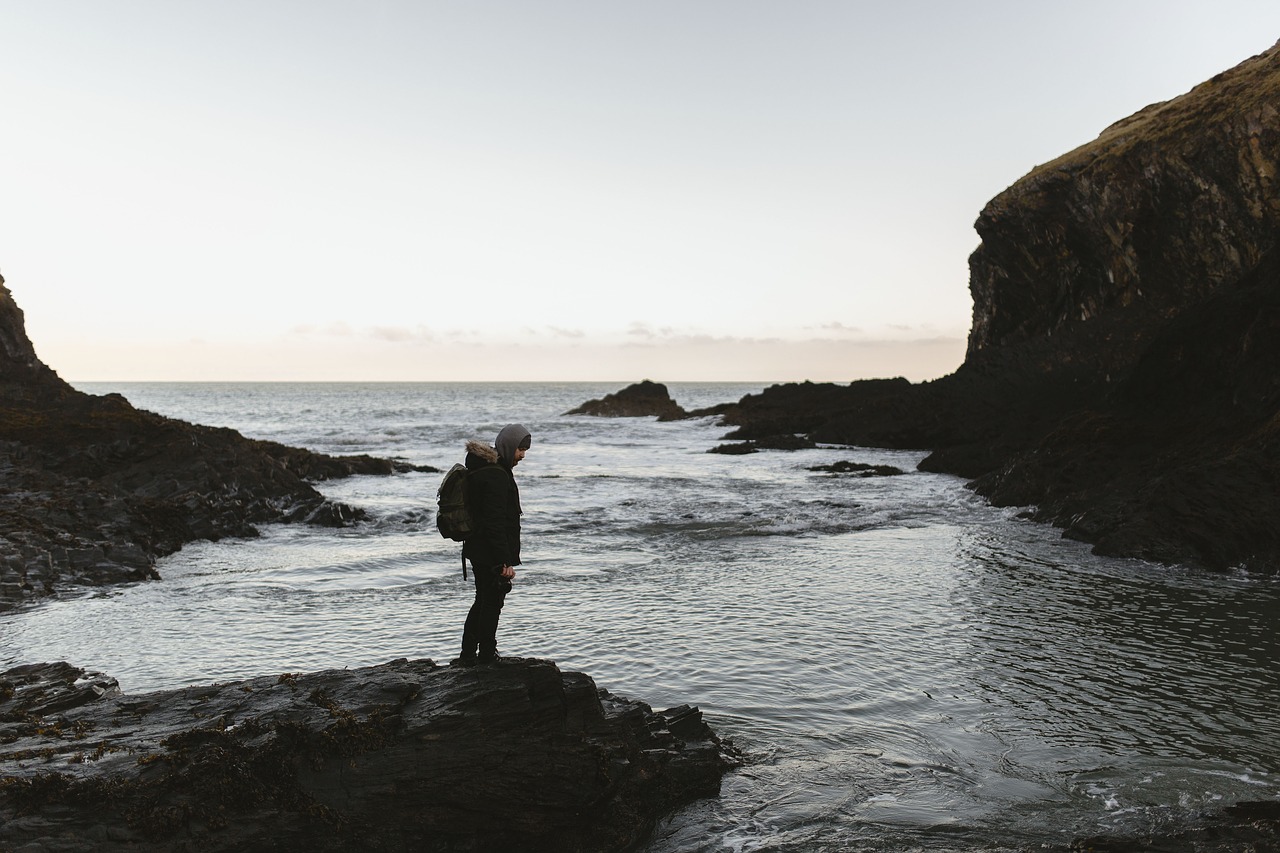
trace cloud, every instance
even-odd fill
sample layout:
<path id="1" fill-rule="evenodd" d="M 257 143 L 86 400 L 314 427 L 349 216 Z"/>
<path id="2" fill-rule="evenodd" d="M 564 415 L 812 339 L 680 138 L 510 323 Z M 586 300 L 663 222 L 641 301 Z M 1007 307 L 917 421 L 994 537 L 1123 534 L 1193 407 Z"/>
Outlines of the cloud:
<path id="1" fill-rule="evenodd" d="M 549 325 L 545 327 L 554 337 L 576 339 L 582 339 L 586 337 L 586 333 L 579 329 L 568 329 Z"/>
<path id="2" fill-rule="evenodd" d="M 397 343 L 433 343 L 437 337 L 426 327 L 420 325 L 416 327 L 381 326 L 373 327 L 367 330 L 367 335 L 375 340 Z"/>
<path id="3" fill-rule="evenodd" d="M 336 321 L 323 327 L 312 324 L 301 324 L 291 327 L 288 331 L 289 335 L 308 337 L 318 336 L 325 337 L 351 337 L 356 334 L 346 322 Z"/>
<path id="4" fill-rule="evenodd" d="M 809 326 L 805 328 L 841 334 L 863 334 L 863 329 L 859 327 L 849 326 L 841 322 L 834 321 L 816 326 Z"/>
<path id="5" fill-rule="evenodd" d="M 642 322 L 632 322 L 625 331 L 625 335 L 650 339 L 666 338 L 676 334 L 676 330 L 671 327 L 662 327 L 655 329 Z"/>
<path id="6" fill-rule="evenodd" d="M 375 341 L 393 343 L 433 343 L 437 336 L 427 327 L 420 325 L 415 327 L 403 326 L 377 326 L 354 328 L 344 321 L 336 321 L 322 327 L 311 324 L 301 324 L 291 327 L 288 331 L 289 336 L 309 338 L 336 338 Z"/>
<path id="7" fill-rule="evenodd" d="M 795 339 L 650 331 L 654 337 L 590 334 L 583 337 L 529 339 L 520 335 L 464 330 L 438 333 L 432 340 L 424 336 L 425 330 L 409 327 L 383 327 L 345 335 L 326 334 L 341 328 L 332 326 L 310 336 L 252 340 L 208 339 L 199 348 L 180 341 L 159 341 L 127 346 L 79 338 L 48 343 L 41 355 L 67 379 L 85 381 L 275 381 L 637 381 L 644 376 L 666 382 L 693 381 L 771 382 L 813 380 L 845 383 L 856 379 L 903 376 L 914 381 L 936 378 L 954 370 L 964 360 L 964 336 L 855 338 L 832 336 Z M 405 357 L 405 346 L 413 346 L 413 357 Z"/>

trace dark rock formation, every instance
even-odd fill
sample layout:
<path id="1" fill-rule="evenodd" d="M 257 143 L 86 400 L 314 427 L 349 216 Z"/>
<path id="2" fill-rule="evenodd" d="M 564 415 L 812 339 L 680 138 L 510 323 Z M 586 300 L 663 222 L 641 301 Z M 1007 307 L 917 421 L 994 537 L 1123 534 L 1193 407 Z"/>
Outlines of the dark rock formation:
<path id="1" fill-rule="evenodd" d="M 790 434 L 781 434 L 762 437 L 741 443 L 720 445 L 708 451 L 712 453 L 733 454 L 742 454 L 753 453 L 759 450 L 793 450 L 810 449 L 816 447 L 817 443 L 805 436 Z"/>
<path id="2" fill-rule="evenodd" d="M 707 452 L 711 453 L 727 455 L 745 455 L 759 452 L 755 443 L 751 441 L 740 442 L 718 445 L 709 449 Z"/>
<path id="3" fill-rule="evenodd" d="M 717 410 L 740 440 L 796 430 L 820 442 L 933 450 L 920 467 L 965 476 L 997 505 L 1035 505 L 1035 517 L 1056 524 L 1105 553 L 1224 569 L 1242 565 L 1266 572 L 1280 568 L 1277 431 L 1280 415 L 1276 334 L 1280 327 L 1280 51 L 1280 44 L 1171 101 L 1154 105 L 1106 129 L 1097 140 L 1033 171 L 989 203 L 975 225 L 983 241 L 970 260 L 974 314 L 966 361 L 954 374 L 916 386 L 903 380 L 777 386 Z"/>
<path id="4" fill-rule="evenodd" d="M 606 417 L 637 417 L 656 416 L 661 421 L 677 420 L 687 417 L 687 413 L 670 397 L 667 387 L 663 384 L 645 380 L 597 400 L 591 400 L 565 413 L 567 415 L 588 415 Z"/>
<path id="5" fill-rule="evenodd" d="M 1036 446 L 976 481 L 977 490 L 1003 505 L 1037 504 L 1037 516 L 1061 523 L 1069 536 L 1096 543 L 1096 552 L 1224 568 L 1238 565 L 1268 573 L 1280 566 L 1280 489 L 1280 333 L 1280 252 L 1271 251 L 1253 274 L 1232 288 L 1221 290 L 1165 324 L 1138 362 L 1104 399 L 1064 420 Z"/>
<path id="6" fill-rule="evenodd" d="M 974 311 L 969 353 L 1045 337 L 1113 310 L 1133 308 L 1138 315 L 1167 316 L 1177 313 L 1241 279 L 1273 245 L 1280 208 L 1276 180 L 1280 140 L 1280 49 L 1279 45 L 1169 102 L 1154 104 L 1104 130 L 1096 140 L 1034 170 L 988 204 L 975 224 L 983 243 L 970 259 Z"/>
<path id="7" fill-rule="evenodd" d="M 300 521 L 339 526 L 363 518 L 363 511 L 327 500 L 307 482 L 364 473 L 386 474 L 414 466 L 367 457 L 331 457 L 269 442 L 248 440 L 233 430 L 196 426 L 135 409 L 120 395 L 92 396 L 74 390 L 38 359 L 24 328 L 22 313 L 0 278 L 0 610 L 26 598 L 45 595 L 70 584 L 98 584 L 156 578 L 155 560 L 194 540 L 257 535 L 256 524 L 274 521 Z"/>
<path id="8" fill-rule="evenodd" d="M 697 709 L 683 706 L 656 714 L 647 704 L 610 695 L 581 673 L 563 673 L 551 662 L 534 660 L 476 668 L 439 667 L 429 660 L 400 660 L 372 668 L 253 678 L 246 681 L 136 695 L 122 694 L 113 679 L 62 663 L 24 666 L 0 674 L 0 850 L 188 850 L 577 851 L 622 851 L 642 840 L 658 816 L 688 801 L 718 794 L 722 774 L 736 762 L 734 748 L 715 737 Z"/>
<path id="9" fill-rule="evenodd" d="M 806 469 L 813 472 L 822 472 L 834 474 L 853 474 L 859 477 L 896 476 L 906 474 L 903 470 L 895 466 L 885 465 L 874 465 L 866 463 L 859 463 L 846 460 L 842 460 L 835 463 L 812 466 Z"/>

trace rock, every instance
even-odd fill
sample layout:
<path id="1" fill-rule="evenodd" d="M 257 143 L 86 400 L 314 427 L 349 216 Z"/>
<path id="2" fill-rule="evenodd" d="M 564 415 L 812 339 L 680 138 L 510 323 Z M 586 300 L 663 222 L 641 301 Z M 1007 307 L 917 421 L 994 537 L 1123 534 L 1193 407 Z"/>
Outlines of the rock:
<path id="1" fill-rule="evenodd" d="M 815 448 L 817 443 L 806 436 L 787 433 L 778 435 L 764 436 L 753 441 L 757 448 L 768 450 L 781 450 L 788 451 Z"/>
<path id="2" fill-rule="evenodd" d="M 587 415 L 605 417 L 638 417 L 655 416 L 661 421 L 675 420 L 687 417 L 687 413 L 670 397 L 667 387 L 663 384 L 645 380 L 597 400 L 591 400 L 563 414 L 568 415 Z"/>
<path id="3" fill-rule="evenodd" d="M 708 450 L 707 453 L 713 453 L 729 455 L 745 455 L 759 452 L 757 447 L 752 441 L 726 444 L 719 445 Z"/>
<path id="4" fill-rule="evenodd" d="M 1049 436 L 973 483 L 975 488 L 998 505 L 1038 505 L 1034 516 L 1062 524 L 1068 536 L 1095 543 L 1097 553 L 1226 569 L 1237 566 L 1270 573 L 1280 568 L 1280 496 L 1273 485 L 1280 476 L 1280 374 L 1280 252 L 1272 250 L 1257 269 L 1234 288 L 1216 293 L 1164 325 L 1137 363 L 1106 397 L 1059 424 Z"/>
<path id="5" fill-rule="evenodd" d="M 24 316 L 0 278 L 0 495 L 0 610 L 22 601 L 52 594 L 69 585 L 96 585 L 158 578 L 154 561 L 193 540 L 257 535 L 257 524 L 276 521 L 299 521 L 316 524 L 347 525 L 366 518 L 360 509 L 326 501 L 310 482 L 358 474 L 387 474 L 408 470 L 434 470 L 368 457 L 332 457 L 265 441 L 248 440 L 233 430 L 197 426 L 135 409 L 120 395 L 91 396 L 71 388 L 38 359 L 24 328 Z"/>
<path id="6" fill-rule="evenodd" d="M 720 445 L 708 451 L 712 453 L 733 454 L 739 455 L 757 452 L 759 450 L 795 450 L 815 448 L 818 444 L 808 437 L 792 434 L 766 436 L 741 443 Z"/>
<path id="7" fill-rule="evenodd" d="M 1035 169 L 986 205 L 975 226 L 983 241 L 970 260 L 970 288 L 975 302 L 968 354 L 1052 335 L 1119 309 L 1132 309 L 1137 326 L 1182 310 L 1241 279 L 1275 243 L 1280 204 L 1275 179 L 1280 151 L 1280 44 L 1170 101 L 1154 104 L 1106 128 L 1095 140 Z"/>
<path id="8" fill-rule="evenodd" d="M 860 477 L 885 476 L 891 476 L 904 475 L 904 471 L 896 466 L 882 465 L 874 465 L 843 460 L 835 463 L 819 465 L 810 467 L 806 470 L 814 472 L 823 472 L 835 474 L 853 473 Z"/>
<path id="9" fill-rule="evenodd" d="M 274 849 L 420 851 L 606 851 L 632 849 L 662 815 L 691 800 L 718 795 L 721 775 L 738 761 L 736 750 L 713 733 L 696 708 L 681 706 L 657 714 L 646 704 L 598 690 L 591 678 L 536 659 L 479 668 L 439 667 L 429 660 L 401 660 L 376 667 L 274 676 L 137 695 L 122 694 L 113 679 L 62 663 L 22 666 L 0 674 L 0 849 L 240 851 Z"/>
<path id="10" fill-rule="evenodd" d="M 1223 570 L 1242 566 L 1262 572 L 1280 571 L 1277 429 L 1280 407 L 1275 368 L 1280 356 L 1280 185 L 1280 44 L 1172 100 L 1151 106 L 1103 131 L 1098 139 L 1034 170 L 987 204 L 976 224 L 982 242 L 969 261 L 974 318 L 965 362 L 955 373 L 927 383 L 875 379 L 844 386 L 806 383 L 772 387 L 715 410 L 740 441 L 796 431 L 822 443 L 932 450 L 919 467 L 971 478 L 974 488 L 998 505 L 1035 506 L 1034 517 L 1063 527 L 1067 535 L 1092 543 L 1098 553 Z"/>

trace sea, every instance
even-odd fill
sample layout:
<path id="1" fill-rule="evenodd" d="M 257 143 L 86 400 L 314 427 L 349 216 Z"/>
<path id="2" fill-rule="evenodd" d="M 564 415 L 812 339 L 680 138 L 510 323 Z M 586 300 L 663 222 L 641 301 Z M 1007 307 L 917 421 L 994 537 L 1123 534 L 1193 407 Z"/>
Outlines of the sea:
<path id="1" fill-rule="evenodd" d="M 516 470 L 523 501 L 523 559 L 498 632 L 501 654 L 553 659 L 562 670 L 588 673 L 601 688 L 663 708 L 698 705 L 713 729 L 743 751 L 745 763 L 725 776 L 720 797 L 692 803 L 659 823 L 645 850 L 654 852 L 1027 850 L 1066 847 L 1075 837 L 1174 831 L 1236 801 L 1280 799 L 1280 580 L 1239 573 L 1216 574 L 1100 556 L 1013 508 L 992 508 L 956 477 L 915 470 L 926 451 L 839 446 L 733 455 L 708 453 L 729 431 L 712 417 L 672 422 L 565 415 L 565 411 L 625 386 L 622 382 L 477 384 L 84 383 L 89 394 L 120 393 L 141 409 L 331 454 L 372 454 L 445 469 L 462 458 L 468 438 L 492 441 L 501 425 L 517 421 L 532 430 L 532 449 Z M 257 538 L 193 543 L 159 562 L 160 581 L 80 591 L 0 615 L 0 665 L 59 660 L 114 676 L 129 694 L 279 673 L 372 665 L 403 657 L 448 661 L 455 656 L 473 587 L 462 578 L 458 544 L 440 538 L 433 523 L 438 473 L 410 473 L 320 482 L 325 496 L 365 509 L 370 520 L 347 529 L 268 524 Z M 673 397 L 688 410 L 738 399 L 764 384 L 668 383 Z M 902 476 L 864 477 L 810 470 L 839 460 L 901 468 Z"/>

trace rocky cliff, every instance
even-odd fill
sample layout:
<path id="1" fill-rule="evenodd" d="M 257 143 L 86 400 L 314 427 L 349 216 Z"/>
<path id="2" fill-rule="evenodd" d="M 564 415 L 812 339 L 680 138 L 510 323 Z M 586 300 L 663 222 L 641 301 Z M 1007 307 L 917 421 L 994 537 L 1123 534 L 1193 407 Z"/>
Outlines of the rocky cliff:
<path id="1" fill-rule="evenodd" d="M 119 395 L 93 396 L 76 391 L 39 360 L 25 330 L 23 314 L 0 277 L 0 609 L 68 587 L 156 578 L 155 560 L 196 539 L 257 535 L 255 525 L 273 521 L 300 521 L 340 526 L 362 518 L 361 510 L 326 501 L 310 482 L 359 473 L 388 473 L 413 467 L 368 457 L 331 457 L 269 442 L 249 440 L 231 430 L 196 426 L 136 409 Z"/>
<path id="2" fill-rule="evenodd" d="M 1276 179 L 1280 145 L 1280 44 L 1169 102 L 1154 104 L 1104 130 L 1096 140 L 1034 170 L 985 206 L 975 226 L 983 242 L 970 258 L 970 285 L 974 306 L 968 356 L 1054 333 L 1122 308 L 1155 315 L 1174 315 L 1242 279 L 1274 244 L 1280 211 Z"/>
<path id="3" fill-rule="evenodd" d="M 696 708 L 681 706 L 657 714 L 646 704 L 600 691 L 587 675 L 559 671 L 552 662 L 531 660 L 485 667 L 439 667 L 429 660 L 402 660 L 363 669 L 266 676 L 238 682 L 134 695 L 122 694 L 114 679 L 62 663 L 21 666 L 0 674 L 0 850 L 256 851 L 260 850 L 503 851 L 617 851 L 634 848 L 660 815 L 685 802 L 719 793 L 721 775 L 738 760 L 733 747 L 717 739 Z"/>
<path id="4" fill-rule="evenodd" d="M 1239 566 L 1274 572 L 1280 564 L 1277 432 L 1280 424 L 1280 359 L 1273 343 L 1280 328 L 1280 184 L 1280 50 L 1280 44 L 1170 101 L 1152 105 L 1104 130 L 1097 139 L 1033 171 L 988 203 L 975 224 L 982 242 L 969 261 L 973 319 L 966 362 L 952 375 L 916 386 L 901 380 L 775 387 L 717 410 L 743 440 L 792 431 L 821 441 L 933 450 L 921 467 L 973 477 L 975 488 L 1000 505 L 1035 505 L 1035 515 L 1108 553 L 1224 569 Z"/>

